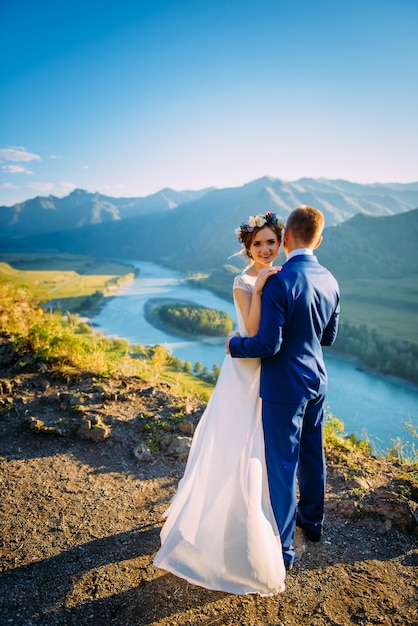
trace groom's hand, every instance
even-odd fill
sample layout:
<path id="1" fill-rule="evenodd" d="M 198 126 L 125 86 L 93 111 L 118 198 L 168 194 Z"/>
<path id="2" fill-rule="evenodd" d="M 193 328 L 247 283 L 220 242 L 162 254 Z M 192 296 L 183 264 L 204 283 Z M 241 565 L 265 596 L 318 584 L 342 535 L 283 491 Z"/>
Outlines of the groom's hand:
<path id="1" fill-rule="evenodd" d="M 230 351 L 229 346 L 231 338 L 228 338 L 226 341 L 226 350 L 227 354 L 230 354 Z M 240 337 L 240 332 L 239 334 L 238 332 L 233 335 L 236 337 Z"/>

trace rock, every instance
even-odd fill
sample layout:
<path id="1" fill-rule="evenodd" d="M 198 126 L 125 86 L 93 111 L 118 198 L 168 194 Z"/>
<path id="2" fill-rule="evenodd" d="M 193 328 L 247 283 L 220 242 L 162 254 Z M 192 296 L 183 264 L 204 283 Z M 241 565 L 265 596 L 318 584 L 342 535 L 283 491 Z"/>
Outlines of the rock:
<path id="1" fill-rule="evenodd" d="M 401 495 L 397 494 L 392 494 L 385 492 L 384 497 L 381 493 L 378 500 L 369 502 L 363 504 L 363 508 L 364 514 L 378 517 L 384 521 L 385 527 L 388 531 L 394 525 L 403 531 L 414 530 L 416 523 L 414 512 L 411 508 L 408 500 Z"/>
<path id="2" fill-rule="evenodd" d="M 60 395 L 60 399 L 63 407 L 68 406 L 68 407 L 72 407 L 77 406 L 81 404 L 81 400 L 79 395 L 73 394 L 74 393 L 61 392 Z"/>
<path id="3" fill-rule="evenodd" d="M 167 454 L 177 457 L 180 460 L 186 460 L 188 456 L 190 450 L 192 439 L 191 437 L 178 436 L 173 439 L 167 451 Z"/>
<path id="4" fill-rule="evenodd" d="M 90 433 L 90 437 L 93 442 L 98 443 L 103 441 L 108 438 L 109 438 L 111 431 L 110 427 L 102 423 L 100 424 L 94 425 L 91 429 Z"/>
<path id="5" fill-rule="evenodd" d="M 104 426 L 101 415 L 90 413 L 88 417 L 88 418 L 94 426 Z M 80 408 L 82 411 L 84 407 L 80 407 Z"/>
<path id="6" fill-rule="evenodd" d="M 159 437 L 159 442 L 162 448 L 164 449 L 169 447 L 172 441 L 172 436 L 169 434 L 163 434 L 163 435 Z"/>
<path id="7" fill-rule="evenodd" d="M 80 426 L 77 432 L 77 436 L 82 439 L 90 439 L 91 437 L 91 421 L 87 419 L 83 419 L 80 424 Z"/>
<path id="8" fill-rule="evenodd" d="M 338 501 L 337 507 L 336 507 L 339 512 L 346 517 L 351 518 L 357 515 L 357 511 L 356 502 L 352 500 L 343 500 L 339 502 Z"/>
<path id="9" fill-rule="evenodd" d="M 144 444 L 141 444 L 133 450 L 134 455 L 139 461 L 144 462 L 149 462 L 153 460 L 153 457 L 151 452 L 148 447 Z"/>
<path id="10" fill-rule="evenodd" d="M 32 416 L 28 416 L 27 421 L 29 425 L 30 430 L 37 432 L 56 435 L 63 436 L 63 433 L 61 429 L 55 426 L 51 426 L 47 425 L 44 421 L 36 418 Z"/>
<path id="11" fill-rule="evenodd" d="M 5 379 L 1 379 L 3 380 L 0 380 L 0 394 L 12 394 L 13 390 L 12 384 L 11 384 L 10 380 Z"/>
<path id="12" fill-rule="evenodd" d="M 180 422 L 178 426 L 178 430 L 183 433 L 189 435 L 193 435 L 194 431 L 194 425 L 192 422 L 186 421 L 182 421 L 184 422 Z"/>
<path id="13" fill-rule="evenodd" d="M 36 418 L 32 416 L 28 416 L 30 417 L 27 417 L 27 420 L 30 430 L 35 431 L 40 431 L 44 429 L 45 425 L 43 421 Z"/>
<path id="14" fill-rule="evenodd" d="M 371 487 L 370 482 L 365 479 L 365 478 L 361 476 L 351 478 L 348 482 L 347 480 L 347 486 L 352 489 L 358 489 L 363 491 L 366 492 L 370 491 Z"/>

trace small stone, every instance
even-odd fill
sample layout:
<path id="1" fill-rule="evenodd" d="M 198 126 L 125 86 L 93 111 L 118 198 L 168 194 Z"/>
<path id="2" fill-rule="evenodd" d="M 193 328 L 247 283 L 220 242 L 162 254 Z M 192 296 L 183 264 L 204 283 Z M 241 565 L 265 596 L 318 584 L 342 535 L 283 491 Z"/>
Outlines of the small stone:
<path id="1" fill-rule="evenodd" d="M 77 432 L 77 436 L 82 439 L 90 439 L 91 437 L 91 424 L 90 420 L 84 419 L 80 422 L 80 426 Z"/>
<path id="2" fill-rule="evenodd" d="M 0 383 L 0 394 L 12 394 L 13 388 L 11 382 L 8 380 L 1 380 Z"/>
<path id="3" fill-rule="evenodd" d="M 149 462 L 153 460 L 153 457 L 151 452 L 148 447 L 144 444 L 142 444 L 135 448 L 133 452 L 135 456 L 139 461 L 144 462 Z"/>
<path id="4" fill-rule="evenodd" d="M 177 436 L 172 442 L 167 450 L 167 454 L 177 457 L 180 460 L 186 460 L 188 456 L 190 450 L 192 438 L 190 437 Z"/>
<path id="5" fill-rule="evenodd" d="M 28 416 L 27 421 L 29 425 L 30 430 L 37 431 L 44 430 L 45 426 L 44 422 L 32 416 Z"/>
<path id="6" fill-rule="evenodd" d="M 179 423 L 178 428 L 182 433 L 190 435 L 193 435 L 194 430 L 194 426 L 192 422 L 186 421 L 184 421 Z"/>
<path id="7" fill-rule="evenodd" d="M 110 436 L 111 428 L 104 424 L 99 424 L 101 425 L 95 425 L 95 426 L 91 428 L 90 435 L 91 440 L 96 443 L 102 442 Z"/>

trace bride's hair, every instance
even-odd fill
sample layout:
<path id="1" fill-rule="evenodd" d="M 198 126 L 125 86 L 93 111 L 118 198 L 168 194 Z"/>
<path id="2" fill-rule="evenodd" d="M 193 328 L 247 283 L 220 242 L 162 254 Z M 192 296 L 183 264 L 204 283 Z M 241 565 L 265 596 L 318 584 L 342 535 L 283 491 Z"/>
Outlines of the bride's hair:
<path id="1" fill-rule="evenodd" d="M 267 223 L 260 227 L 253 228 L 254 230 L 243 233 L 242 238 L 242 242 L 243 246 L 242 254 L 247 256 L 252 261 L 252 257 L 250 251 L 251 246 L 256 234 L 263 228 L 267 227 L 276 235 L 279 243 L 280 244 L 282 240 L 282 234 L 283 224 L 276 222 L 275 224 L 271 223 Z"/>
<path id="2" fill-rule="evenodd" d="M 247 222 L 243 222 L 239 228 L 235 229 L 235 233 L 243 246 L 241 254 L 251 259 L 250 248 L 255 236 L 262 228 L 267 227 L 276 235 L 280 245 L 282 238 L 282 232 L 284 224 L 275 213 L 269 211 L 264 214 L 260 214 L 249 217 Z"/>

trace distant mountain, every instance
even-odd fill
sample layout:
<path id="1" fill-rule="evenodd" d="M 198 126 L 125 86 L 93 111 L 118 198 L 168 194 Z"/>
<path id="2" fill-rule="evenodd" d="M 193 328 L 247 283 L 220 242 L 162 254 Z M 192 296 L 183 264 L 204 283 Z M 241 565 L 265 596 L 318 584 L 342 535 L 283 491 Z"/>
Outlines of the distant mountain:
<path id="1" fill-rule="evenodd" d="M 209 191 L 208 189 L 197 191 L 176 191 L 168 188 L 162 190 L 155 194 L 142 198 L 114 198 L 95 193 L 90 193 L 80 189 L 76 189 L 64 198 L 58 198 L 53 196 L 39 197 L 16 204 L 10 207 L 0 206 L 0 230 L 2 234 L 12 236 L 26 236 L 39 233 L 46 233 L 82 227 L 86 225 L 117 221 L 146 213 L 166 211 L 173 209 L 185 202 L 198 199 Z"/>
<path id="2" fill-rule="evenodd" d="M 418 209 L 398 215 L 386 217 L 378 217 L 360 214 L 341 224 L 325 229 L 323 241 L 316 253 L 320 262 L 331 270 L 340 281 L 350 280 L 360 278 L 381 278 L 394 279 L 407 276 L 418 275 L 418 257 L 417 252 L 418 230 Z"/>
<path id="3" fill-rule="evenodd" d="M 228 262 L 228 257 L 240 249 L 233 230 L 251 214 L 273 210 L 285 218 L 299 204 L 310 204 L 321 209 L 325 214 L 327 230 L 332 229 L 332 239 L 345 229 L 339 230 L 347 220 L 358 214 L 359 222 L 353 228 L 354 241 L 345 241 L 334 253 L 343 257 L 345 249 L 352 259 L 353 248 L 362 240 L 366 247 L 374 233 L 369 232 L 366 238 L 362 239 L 363 217 L 402 215 L 418 207 L 418 182 L 407 185 L 359 185 L 348 182 L 304 179 L 290 184 L 278 179 L 262 178 L 237 188 L 195 192 L 199 197 L 192 198 L 193 192 L 184 192 L 189 198 L 171 209 L 166 204 L 180 199 L 170 190 L 145 198 L 137 205 L 134 200 L 120 199 L 121 205 L 116 205 L 119 201 L 94 194 L 78 191 L 63 199 L 67 203 L 55 210 L 63 213 L 63 220 L 68 212 L 78 217 L 73 228 L 64 227 L 49 233 L 41 232 L 38 223 L 32 236 L 12 238 L 12 232 L 3 231 L 7 238 L 0 242 L 3 250 L 13 251 L 24 250 L 28 251 L 49 250 L 159 262 L 186 271 L 213 271 Z M 39 208 L 40 199 L 35 199 L 34 213 L 54 214 L 54 210 Z M 328 235 L 320 251 L 325 254 Z M 25 206 L 29 216 L 31 208 Z"/>

